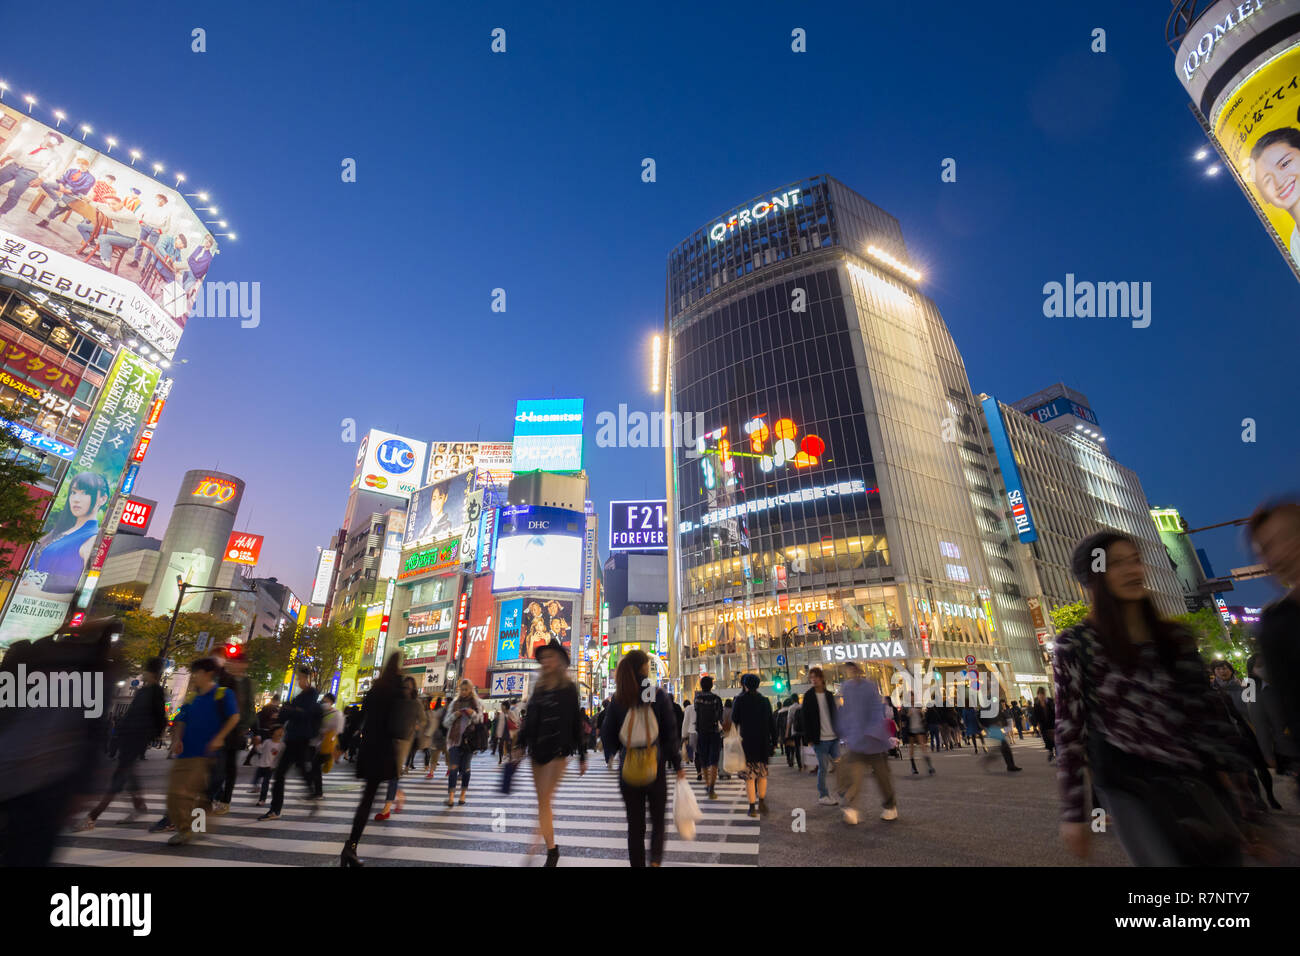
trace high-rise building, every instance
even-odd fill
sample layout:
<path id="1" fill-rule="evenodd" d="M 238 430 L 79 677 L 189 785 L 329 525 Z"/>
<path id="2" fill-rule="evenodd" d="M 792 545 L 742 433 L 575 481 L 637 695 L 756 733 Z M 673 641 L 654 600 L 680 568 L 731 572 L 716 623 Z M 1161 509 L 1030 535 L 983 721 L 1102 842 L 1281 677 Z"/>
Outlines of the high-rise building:
<path id="1" fill-rule="evenodd" d="M 1059 383 L 1009 405 L 1059 434 L 1069 434 L 1110 454 L 1106 438 L 1086 395 Z"/>
<path id="2" fill-rule="evenodd" d="M 143 596 L 142 607 L 155 615 L 172 614 L 180 596 L 179 580 L 196 587 L 214 586 L 238 512 L 244 488 L 243 480 L 233 475 L 204 469 L 185 472 L 162 543 L 159 560 L 150 583 Z M 211 607 L 212 592 L 197 591 L 186 595 L 181 612 L 206 611 Z"/>
<path id="3" fill-rule="evenodd" d="M 680 614 L 681 690 L 689 693 L 705 671 L 730 688 L 744 671 L 757 671 L 770 686 L 785 656 L 794 684 L 806 681 L 807 667 L 820 663 L 834 680 L 841 660 L 858 659 L 882 685 L 901 667 L 959 677 L 973 665 L 994 671 L 1009 685 L 1017 672 L 1040 673 L 1044 663 L 1016 575 L 989 560 L 1008 547 L 1009 525 L 978 465 L 985 457 L 974 431 L 978 409 L 956 347 L 937 308 L 922 292 L 897 220 L 836 180 L 824 175 L 772 189 L 705 224 L 671 251 L 668 262 L 666 323 L 671 414 L 704 415 L 706 435 L 691 448 L 674 448 L 669 510 L 677 547 L 670 573 Z M 820 620 L 830 629 L 824 636 L 806 627 Z"/>
<path id="4" fill-rule="evenodd" d="M 1186 532 L 1189 526 L 1177 509 L 1152 507 L 1149 512 L 1168 557 L 1169 564 L 1181 591 L 1186 611 L 1191 612 L 1204 608 L 1214 607 L 1213 597 L 1208 585 L 1208 579 L 1196 549 Z"/>

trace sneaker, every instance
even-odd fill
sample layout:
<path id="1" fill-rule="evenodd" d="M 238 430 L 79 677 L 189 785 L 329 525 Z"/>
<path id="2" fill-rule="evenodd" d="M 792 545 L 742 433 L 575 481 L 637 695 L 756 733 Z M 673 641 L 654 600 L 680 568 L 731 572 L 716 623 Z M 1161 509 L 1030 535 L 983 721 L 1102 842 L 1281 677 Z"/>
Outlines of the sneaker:
<path id="1" fill-rule="evenodd" d="M 881 819 L 887 821 L 893 821 L 898 819 L 899 815 L 896 808 L 890 808 L 884 810 L 881 815 Z"/>
<path id="2" fill-rule="evenodd" d="M 752 818 L 757 818 L 759 815 L 758 810 L 756 804 L 750 804 L 747 815 Z"/>
<path id="3" fill-rule="evenodd" d="M 192 831 L 190 832 L 175 832 L 167 841 L 167 845 L 174 846 L 186 845 L 194 840 L 194 835 Z"/>
<path id="4" fill-rule="evenodd" d="M 213 815 L 218 816 L 228 814 L 230 806 L 228 803 L 220 802 L 213 803 L 212 811 Z"/>
<path id="5" fill-rule="evenodd" d="M 257 807 L 261 807 L 265 805 L 266 801 L 264 798 L 257 800 L 256 805 Z"/>
<path id="6" fill-rule="evenodd" d="M 257 818 L 259 822 L 264 821 L 271 821 L 278 820 L 281 814 L 269 810 L 265 813 Z"/>
<path id="7" fill-rule="evenodd" d="M 860 819 L 858 811 L 852 808 L 844 808 L 842 811 L 844 822 L 848 825 L 857 825 Z"/>
<path id="8" fill-rule="evenodd" d="M 118 825 L 125 825 L 134 823 L 145 811 L 137 809 L 132 809 L 124 817 L 117 821 L 116 821 Z"/>
<path id="9" fill-rule="evenodd" d="M 1024 769 L 1017 766 L 1013 766 L 1008 768 L 1008 772 L 1019 772 Z"/>
<path id="10" fill-rule="evenodd" d="M 713 788 L 708 788 L 707 793 L 708 799 L 713 800 L 720 799 Z"/>
<path id="11" fill-rule="evenodd" d="M 838 806 L 838 801 L 833 797 L 827 795 L 819 798 L 818 803 L 824 806 Z"/>
<path id="12" fill-rule="evenodd" d="M 96 824 L 93 818 L 87 817 L 70 827 L 71 832 L 82 832 L 94 829 Z"/>
<path id="13" fill-rule="evenodd" d="M 168 820 L 164 819 L 153 824 L 149 828 L 149 833 L 173 832 L 177 828 Z"/>

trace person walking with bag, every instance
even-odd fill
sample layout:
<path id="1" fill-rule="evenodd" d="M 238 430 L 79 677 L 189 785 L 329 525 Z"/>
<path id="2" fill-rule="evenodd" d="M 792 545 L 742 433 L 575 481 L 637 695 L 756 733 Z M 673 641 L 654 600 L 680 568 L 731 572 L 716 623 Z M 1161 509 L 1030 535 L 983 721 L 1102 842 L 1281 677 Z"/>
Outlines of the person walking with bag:
<path id="1" fill-rule="evenodd" d="M 696 747 L 697 766 L 702 769 L 708 798 L 712 800 L 718 799 L 715 788 L 718 777 L 718 765 L 721 757 L 722 741 L 721 727 L 723 720 L 724 710 L 721 698 L 712 691 L 714 678 L 706 675 L 700 679 L 700 689 L 694 697 L 693 708 L 697 736 Z"/>
<path id="2" fill-rule="evenodd" d="M 771 704 L 759 690 L 760 680 L 757 674 L 749 673 L 742 677 L 743 692 L 734 700 L 731 719 L 739 730 L 746 768 L 739 774 L 745 782 L 749 805 L 748 816 L 755 817 L 768 814 L 766 799 L 769 760 L 775 749 L 777 735 Z"/>
<path id="3" fill-rule="evenodd" d="M 1239 865 L 1242 839 L 1229 804 L 1237 795 L 1228 774 L 1250 769 L 1234 752 L 1235 731 L 1218 719 L 1204 665 L 1190 633 L 1160 618 L 1147 591 L 1141 553 L 1130 537 L 1107 530 L 1083 539 L 1074 552 L 1071 571 L 1089 593 L 1089 617 L 1055 638 L 1056 734 L 1058 777 L 1062 806 L 1060 834 L 1070 852 L 1086 858 L 1090 847 L 1085 772 L 1090 772 L 1099 803 L 1115 822 L 1120 843 L 1132 863 L 1140 866 Z"/>
<path id="4" fill-rule="evenodd" d="M 403 692 L 400 670 L 401 652 L 395 651 L 389 657 L 379 677 L 375 679 L 363 702 L 359 722 L 362 730 L 357 751 L 356 774 L 365 782 L 349 836 L 341 854 L 341 866 L 358 867 L 364 865 L 356 852 L 380 784 L 397 778 L 399 768 L 397 743 L 393 730 L 397 711 Z"/>
<path id="5" fill-rule="evenodd" d="M 576 751 L 580 754 L 579 773 L 584 775 L 587 767 L 585 723 L 577 688 L 568 673 L 569 657 L 561 643 L 553 637 L 548 644 L 540 645 L 534 650 L 534 657 L 541 665 L 541 673 L 531 697 L 520 737 L 531 758 L 534 783 L 538 801 L 538 831 L 547 848 L 545 867 L 558 865 L 559 851 L 554 834 L 552 807 L 553 795 L 563 776 L 569 756 Z"/>
<path id="6" fill-rule="evenodd" d="M 438 698 L 429 716 L 429 757 L 426 769 L 426 781 L 434 776 L 440 757 L 446 762 L 447 746 L 447 737 L 443 722 L 446 712 L 446 708 L 443 698 Z"/>
<path id="7" fill-rule="evenodd" d="M 339 746 L 339 736 L 344 724 L 344 715 L 335 707 L 336 695 L 327 692 L 322 698 L 322 716 L 319 731 L 311 742 L 313 757 L 311 783 L 313 796 L 317 799 L 323 798 L 323 775 L 332 769 Z"/>
<path id="8" fill-rule="evenodd" d="M 459 805 L 465 805 L 470 778 L 470 767 L 474 749 L 474 738 L 477 725 L 482 722 L 484 710 L 481 700 L 477 697 L 473 683 L 467 679 L 462 679 L 459 685 L 458 696 L 450 702 L 443 720 L 444 727 L 447 731 L 449 773 L 446 806 L 453 806 L 453 797 L 458 777 L 461 782 Z"/>
<path id="9" fill-rule="evenodd" d="M 820 805 L 835 806 L 839 802 L 830 794 L 827 784 L 827 770 L 832 760 L 839 759 L 839 740 L 835 724 L 836 708 L 835 697 L 826 686 L 822 668 L 815 666 L 809 669 L 809 679 L 813 686 L 805 693 L 800 711 L 804 737 L 813 747 L 817 760 L 817 786 Z"/>
<path id="10" fill-rule="evenodd" d="M 667 766 L 673 766 L 678 780 L 684 780 L 677 723 L 669 698 L 662 689 L 652 686 L 649 678 L 650 658 L 645 652 L 638 649 L 627 653 L 619 662 L 615 675 L 616 693 L 606 713 L 601 732 L 606 761 L 611 764 L 615 753 L 620 753 L 620 790 L 627 813 L 629 861 L 632 867 L 644 867 L 646 863 L 645 831 L 647 808 L 651 819 L 650 866 L 661 866 L 666 832 Z"/>
<path id="11" fill-rule="evenodd" d="M 322 714 L 316 688 L 312 686 L 312 672 L 309 666 L 304 665 L 297 668 L 296 673 L 302 688 L 289 704 L 284 705 L 280 711 L 285 727 L 285 750 L 274 772 L 271 806 L 266 813 L 259 817 L 258 821 L 273 821 L 279 818 L 283 807 L 286 775 L 291 766 L 300 771 L 308 789 L 308 798 L 312 815 L 318 810 L 320 801 L 314 798 L 311 769 L 313 760 L 310 742 L 319 730 Z"/>

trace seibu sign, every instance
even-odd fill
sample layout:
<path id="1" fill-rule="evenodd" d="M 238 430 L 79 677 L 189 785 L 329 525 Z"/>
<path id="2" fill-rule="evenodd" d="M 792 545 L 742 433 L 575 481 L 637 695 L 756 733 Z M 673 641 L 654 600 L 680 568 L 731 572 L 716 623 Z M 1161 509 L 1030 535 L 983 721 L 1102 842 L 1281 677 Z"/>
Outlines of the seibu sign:
<path id="1" fill-rule="evenodd" d="M 792 601 L 785 605 L 771 605 L 755 608 L 747 608 L 737 611 L 720 612 L 717 616 L 718 622 L 722 623 L 784 616 L 789 614 L 810 613 L 833 610 L 837 608 L 837 603 L 829 598 L 820 600 Z"/>

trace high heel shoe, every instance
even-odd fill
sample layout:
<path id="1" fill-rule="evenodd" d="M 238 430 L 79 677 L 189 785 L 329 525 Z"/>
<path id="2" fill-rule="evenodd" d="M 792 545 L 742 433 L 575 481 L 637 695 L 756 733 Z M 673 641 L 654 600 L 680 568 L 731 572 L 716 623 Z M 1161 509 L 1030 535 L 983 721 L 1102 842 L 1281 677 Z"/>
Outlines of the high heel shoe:
<path id="1" fill-rule="evenodd" d="M 340 857 L 340 863 L 342 867 L 363 867 L 364 865 L 357 853 L 357 842 L 353 841 L 349 841 L 345 845 Z"/>

